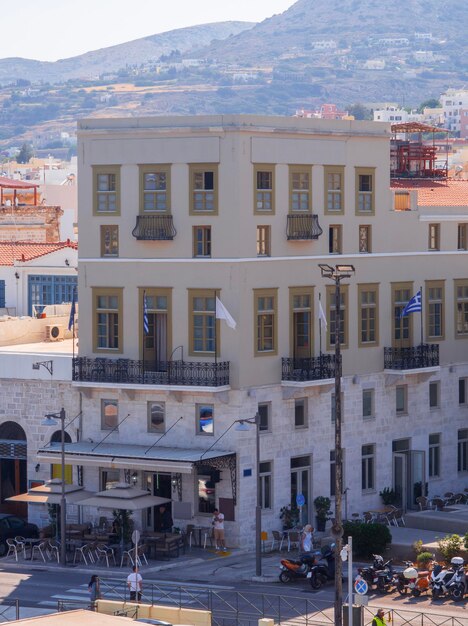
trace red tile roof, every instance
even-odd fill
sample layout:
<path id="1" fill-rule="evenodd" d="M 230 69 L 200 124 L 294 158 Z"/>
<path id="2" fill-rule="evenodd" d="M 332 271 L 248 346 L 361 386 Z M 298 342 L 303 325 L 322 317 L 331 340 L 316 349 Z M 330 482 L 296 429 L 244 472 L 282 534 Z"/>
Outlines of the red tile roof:
<path id="1" fill-rule="evenodd" d="M 13 266 L 15 261 L 26 262 L 65 248 L 77 250 L 77 243 L 69 241 L 64 242 L 46 243 L 24 242 L 0 242 L 0 266 Z"/>
<path id="2" fill-rule="evenodd" d="M 464 207 L 468 209 L 468 180 L 449 180 L 442 182 L 427 180 L 404 180 L 400 179 L 391 181 L 391 189 L 417 190 L 418 194 L 418 206 L 436 206 L 459 207 Z"/>

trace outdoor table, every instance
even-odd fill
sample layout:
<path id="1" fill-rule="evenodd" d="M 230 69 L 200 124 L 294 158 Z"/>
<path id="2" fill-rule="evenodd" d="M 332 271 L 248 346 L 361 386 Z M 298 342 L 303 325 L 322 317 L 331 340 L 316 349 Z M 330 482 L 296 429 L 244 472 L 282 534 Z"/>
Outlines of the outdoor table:
<path id="1" fill-rule="evenodd" d="M 33 546 L 38 544 L 44 541 L 47 541 L 47 539 L 33 538 L 24 538 L 23 542 L 25 546 L 25 552 L 28 547 L 30 548 L 30 554 L 29 559 L 32 560 L 32 552 Z"/>
<path id="2" fill-rule="evenodd" d="M 164 536 L 157 537 L 153 536 L 147 536 L 142 538 L 141 544 L 147 544 L 150 558 L 156 558 L 157 548 L 157 544 L 166 540 Z"/>
<path id="3" fill-rule="evenodd" d="M 195 526 L 191 529 L 192 531 L 195 539 L 196 537 L 196 532 L 198 536 L 198 541 L 195 541 L 195 545 L 198 545 L 200 548 L 202 545 L 202 532 L 206 532 L 210 533 L 211 527 L 205 526 Z"/>

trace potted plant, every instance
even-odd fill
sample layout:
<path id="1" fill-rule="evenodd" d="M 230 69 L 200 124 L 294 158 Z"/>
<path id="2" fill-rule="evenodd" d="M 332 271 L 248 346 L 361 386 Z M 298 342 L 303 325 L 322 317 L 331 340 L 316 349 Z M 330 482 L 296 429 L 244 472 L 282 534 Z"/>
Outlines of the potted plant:
<path id="1" fill-rule="evenodd" d="M 314 499 L 314 504 L 316 511 L 316 530 L 322 532 L 325 530 L 326 522 L 331 514 L 330 505 L 331 507 L 331 501 L 329 497 L 319 496 Z"/>
<path id="2" fill-rule="evenodd" d="M 280 516 L 279 516 L 282 521 L 283 526 L 283 530 L 288 530 L 298 525 L 299 519 L 299 510 L 295 507 L 290 506 L 292 505 L 285 505 L 280 510 Z"/>
<path id="3" fill-rule="evenodd" d="M 382 491 L 378 492 L 381 497 L 384 504 L 385 505 L 390 505 L 395 504 L 397 498 L 397 494 L 393 488 L 385 487 Z"/>

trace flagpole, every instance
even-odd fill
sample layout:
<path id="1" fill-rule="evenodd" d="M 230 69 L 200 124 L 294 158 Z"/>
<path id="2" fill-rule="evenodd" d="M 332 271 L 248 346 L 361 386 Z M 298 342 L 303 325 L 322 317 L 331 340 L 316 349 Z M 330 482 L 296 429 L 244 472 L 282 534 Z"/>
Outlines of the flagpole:
<path id="1" fill-rule="evenodd" d="M 421 325 L 420 323 L 421 329 L 421 349 L 422 351 L 423 339 L 423 297 L 422 284 L 420 287 L 421 307 L 420 314 L 421 312 Z"/>
<path id="2" fill-rule="evenodd" d="M 75 358 L 75 315 L 73 315 L 72 326 L 72 362 L 74 366 Z M 73 294 L 72 299 L 76 299 L 75 297 L 76 291 L 76 287 L 75 285 L 73 292 Z"/>
<path id="3" fill-rule="evenodd" d="M 216 302 L 217 294 L 215 289 L 214 292 L 214 302 L 215 306 L 214 327 L 214 350 L 215 368 L 216 370 L 217 362 L 217 327 L 216 306 Z"/>
<path id="4" fill-rule="evenodd" d="M 142 372 L 143 379 L 142 381 L 144 385 L 145 379 L 145 351 L 146 335 L 144 325 L 145 327 L 145 321 L 144 317 L 145 317 L 146 295 L 146 290 L 143 290 L 143 318 L 142 339 L 143 343 L 142 350 L 142 357 L 143 361 L 142 366 Z"/>
<path id="5" fill-rule="evenodd" d="M 319 352 L 321 358 L 322 356 L 322 320 L 320 316 L 320 307 L 319 310 Z M 321 305 L 321 293 L 319 293 L 319 308 Z"/>

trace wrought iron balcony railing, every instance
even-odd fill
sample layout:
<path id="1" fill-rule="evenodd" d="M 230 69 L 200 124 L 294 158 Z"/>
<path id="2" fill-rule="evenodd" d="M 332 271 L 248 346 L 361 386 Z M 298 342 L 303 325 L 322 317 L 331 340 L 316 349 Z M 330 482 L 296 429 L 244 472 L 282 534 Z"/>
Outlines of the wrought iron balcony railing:
<path id="1" fill-rule="evenodd" d="M 299 382 L 330 379 L 335 377 L 335 355 L 322 354 L 321 356 L 306 358 L 282 358 L 282 381 L 294 381 Z"/>
<path id="2" fill-rule="evenodd" d="M 154 241 L 159 240 L 173 240 L 177 232 L 173 224 L 173 215 L 138 215 L 135 228 L 133 229 L 132 234 L 137 240 L 150 240 Z"/>
<path id="3" fill-rule="evenodd" d="M 402 370 L 426 368 L 439 366 L 439 344 L 421 344 L 417 346 L 400 348 L 396 347 L 384 347 L 384 369 Z"/>
<path id="4" fill-rule="evenodd" d="M 195 362 L 177 361 L 151 362 L 122 358 L 116 359 L 102 358 L 76 357 L 73 361 L 73 380 L 81 382 L 92 382 L 161 385 L 204 386 L 216 387 L 229 385 L 229 362 Z"/>
<path id="5" fill-rule="evenodd" d="M 291 214 L 287 216 L 287 240 L 317 240 L 323 231 L 318 222 L 318 215 L 312 214 Z"/>

